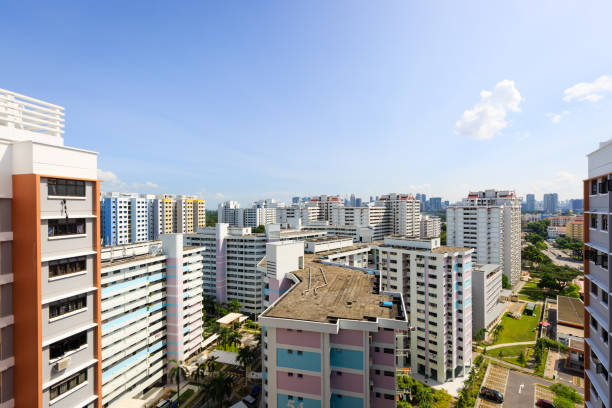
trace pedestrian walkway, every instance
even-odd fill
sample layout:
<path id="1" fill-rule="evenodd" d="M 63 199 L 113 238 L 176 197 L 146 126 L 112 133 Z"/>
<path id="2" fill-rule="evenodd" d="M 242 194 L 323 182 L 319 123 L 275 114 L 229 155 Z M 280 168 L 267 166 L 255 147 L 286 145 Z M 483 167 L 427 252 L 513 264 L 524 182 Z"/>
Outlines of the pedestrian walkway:
<path id="1" fill-rule="evenodd" d="M 528 341 L 526 342 L 504 343 L 491 346 L 487 346 L 487 350 L 491 350 L 499 348 L 506 347 L 522 345 L 535 345 L 537 341 Z"/>
<path id="2" fill-rule="evenodd" d="M 556 362 L 560 359 L 560 355 L 559 354 L 556 350 L 550 349 L 549 349 L 544 372 L 544 377 L 551 378 L 556 378 Z"/>

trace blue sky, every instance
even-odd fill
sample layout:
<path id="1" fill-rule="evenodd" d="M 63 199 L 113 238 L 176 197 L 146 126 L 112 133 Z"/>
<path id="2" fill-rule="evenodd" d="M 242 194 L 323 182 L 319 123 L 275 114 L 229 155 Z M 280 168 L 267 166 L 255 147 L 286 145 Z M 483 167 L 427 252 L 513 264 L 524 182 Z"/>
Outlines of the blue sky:
<path id="1" fill-rule="evenodd" d="M 389 192 L 422 192 L 456 201 L 475 188 L 516 189 L 519 194 L 557 192 L 562 199 L 581 196 L 581 180 L 586 174 L 586 154 L 612 135 L 612 2 L 516 1 L 496 2 L 343 1 L 280 1 L 148 2 L 2 2 L 0 32 L 0 87 L 66 106 L 65 144 L 97 151 L 107 190 L 201 194 L 213 208 L 219 200 L 232 199 L 246 204 L 255 199 L 270 197 L 285 200 L 294 195 L 353 193 L 363 197 Z"/>

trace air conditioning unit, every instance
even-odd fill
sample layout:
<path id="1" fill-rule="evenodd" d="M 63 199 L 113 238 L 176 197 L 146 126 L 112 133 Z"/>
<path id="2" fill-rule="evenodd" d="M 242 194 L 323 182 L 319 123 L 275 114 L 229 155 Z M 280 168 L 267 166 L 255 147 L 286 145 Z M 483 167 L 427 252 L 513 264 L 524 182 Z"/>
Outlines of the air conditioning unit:
<path id="1" fill-rule="evenodd" d="M 59 372 L 65 370 L 69 365 L 71 361 L 71 359 L 70 357 L 66 357 L 56 362 L 54 366 L 54 369 Z"/>

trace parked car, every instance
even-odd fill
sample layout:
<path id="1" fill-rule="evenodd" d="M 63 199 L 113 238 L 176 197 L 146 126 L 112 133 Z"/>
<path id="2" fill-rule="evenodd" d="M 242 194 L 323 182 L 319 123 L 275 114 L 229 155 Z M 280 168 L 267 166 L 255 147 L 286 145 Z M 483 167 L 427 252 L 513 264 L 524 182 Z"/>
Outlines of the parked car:
<path id="1" fill-rule="evenodd" d="M 480 397 L 491 401 L 499 403 L 503 403 L 503 396 L 500 392 L 486 387 L 482 387 L 480 391 Z"/>
<path id="2" fill-rule="evenodd" d="M 550 400 L 542 399 L 541 398 L 537 400 L 536 405 L 537 406 L 543 408 L 556 408 L 556 407 L 553 402 L 549 401 Z"/>

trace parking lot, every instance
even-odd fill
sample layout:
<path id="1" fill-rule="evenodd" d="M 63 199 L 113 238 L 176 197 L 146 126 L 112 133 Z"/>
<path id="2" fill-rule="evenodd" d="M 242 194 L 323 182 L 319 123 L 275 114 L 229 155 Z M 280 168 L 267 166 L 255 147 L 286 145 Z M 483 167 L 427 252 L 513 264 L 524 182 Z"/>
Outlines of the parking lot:
<path id="1" fill-rule="evenodd" d="M 535 387 L 535 393 L 534 400 L 533 402 L 534 406 L 538 399 L 544 399 L 550 401 L 554 401 L 555 396 L 553 392 L 540 384 L 536 384 Z"/>
<path id="2" fill-rule="evenodd" d="M 498 391 L 504 395 L 505 395 L 506 387 L 509 375 L 509 370 L 506 368 L 498 366 L 494 364 L 490 364 L 483 382 L 482 386 Z M 476 408 L 498 408 L 505 405 L 485 400 L 478 398 L 476 404 Z M 511 404 L 506 406 L 512 406 Z"/>

